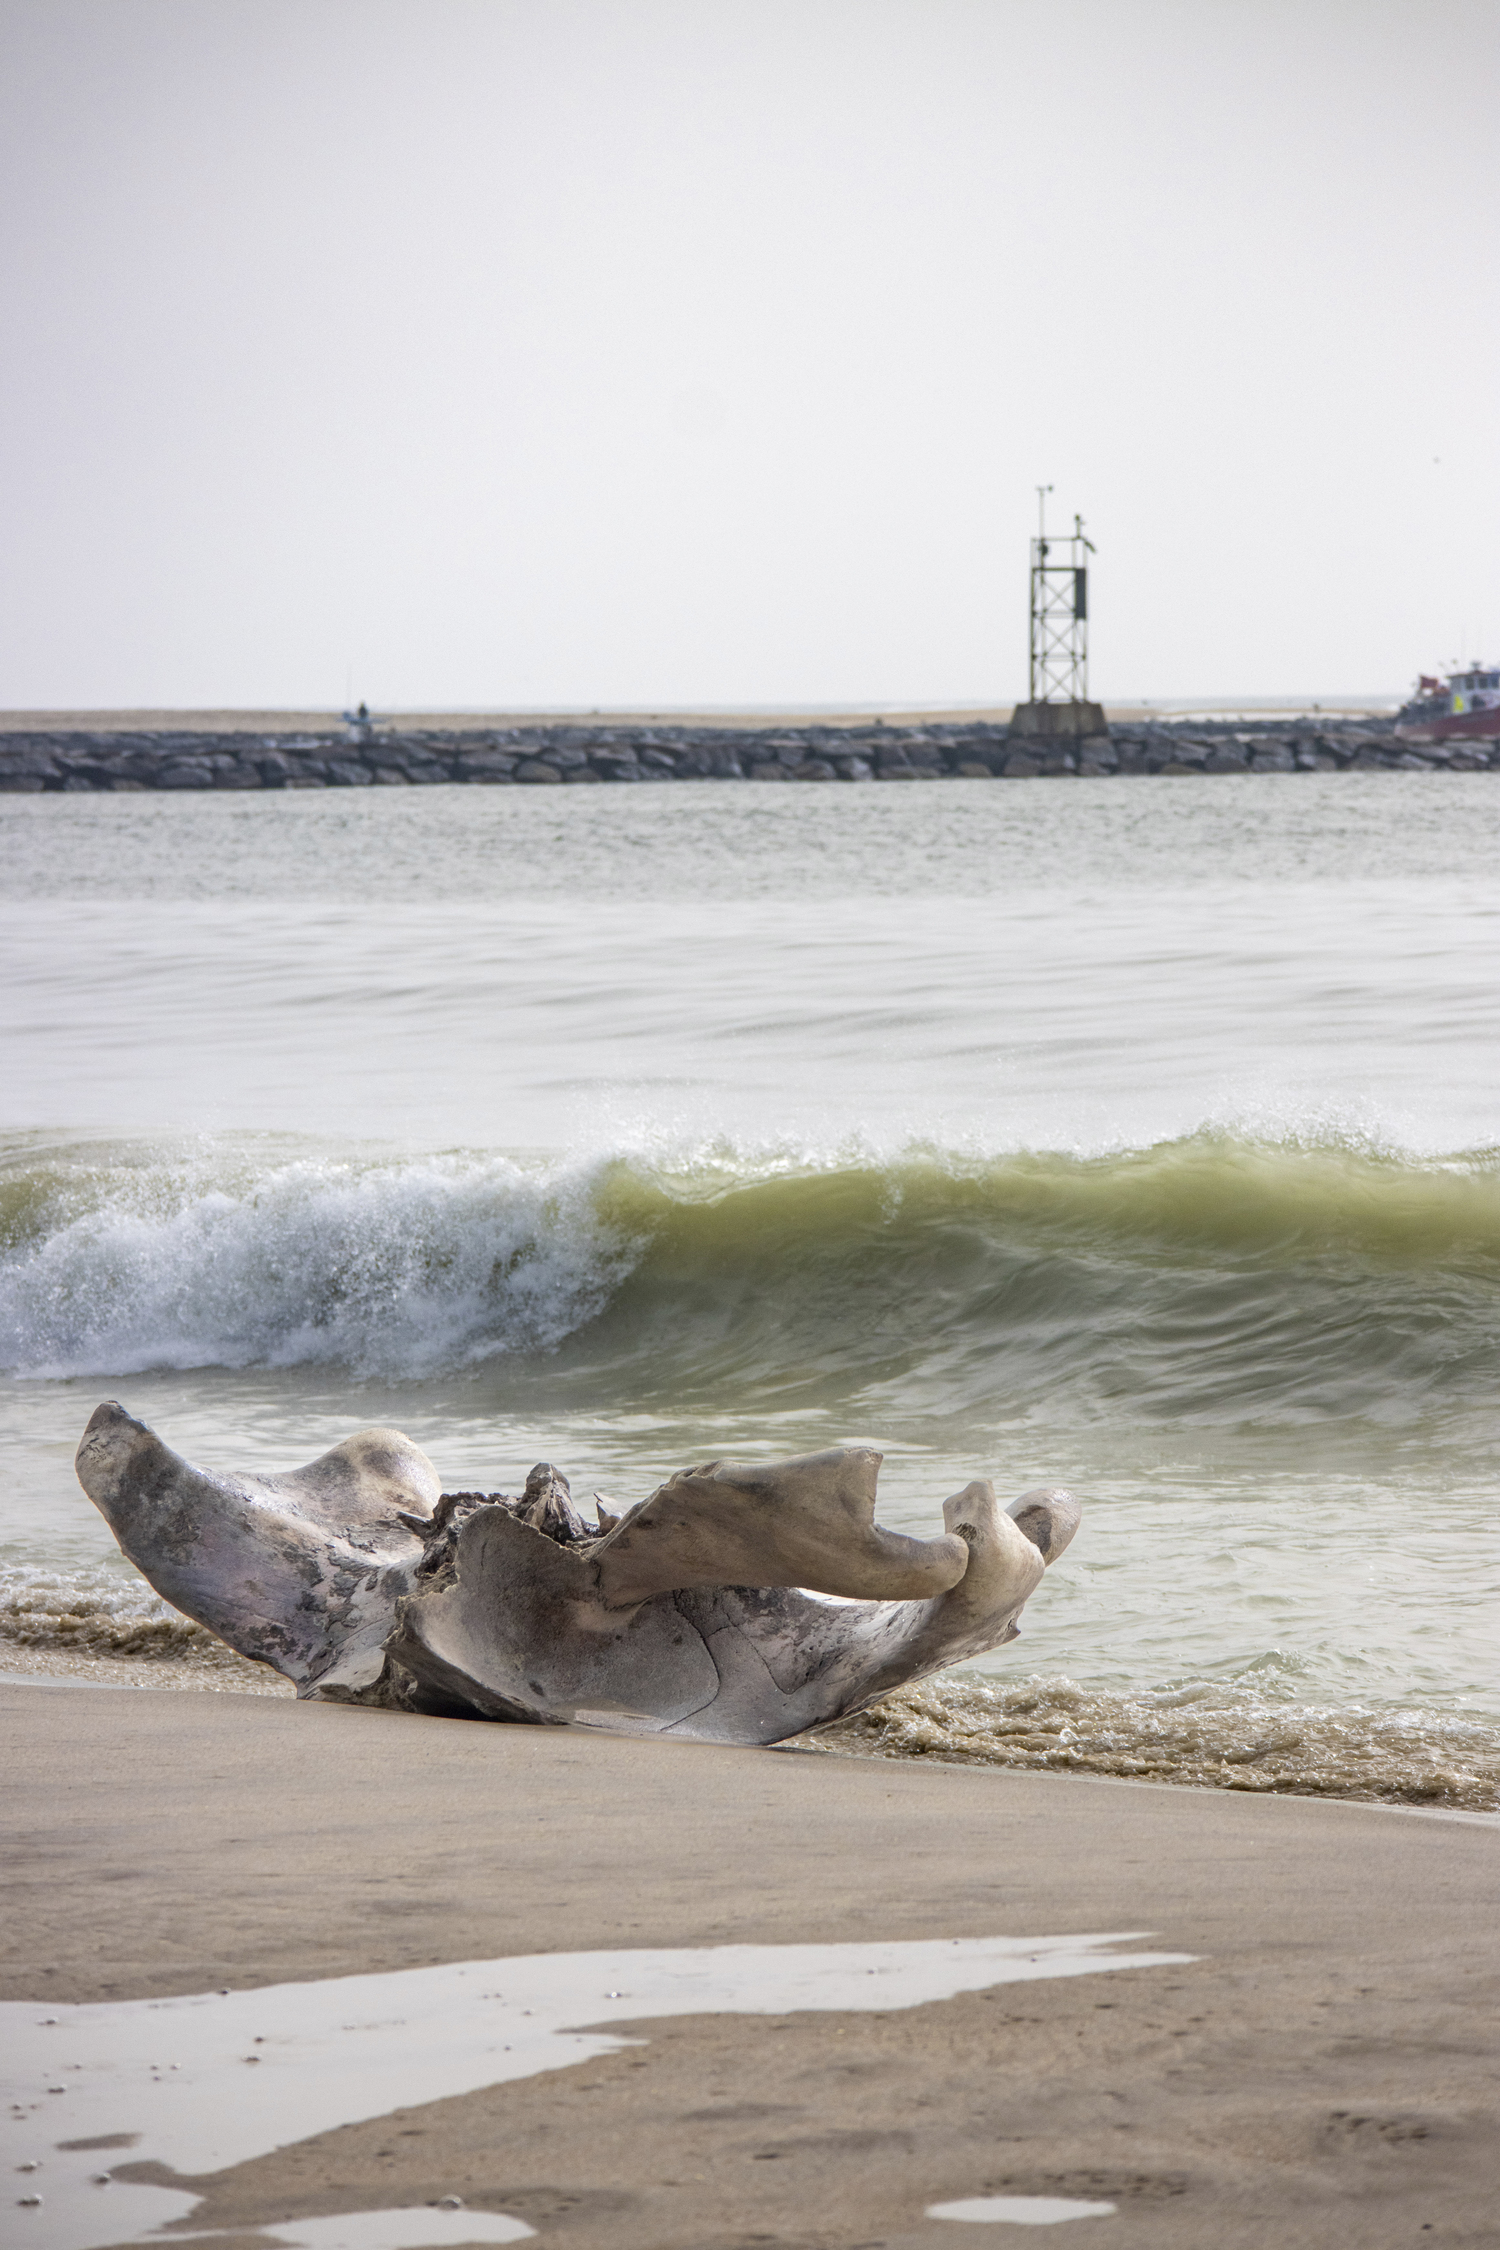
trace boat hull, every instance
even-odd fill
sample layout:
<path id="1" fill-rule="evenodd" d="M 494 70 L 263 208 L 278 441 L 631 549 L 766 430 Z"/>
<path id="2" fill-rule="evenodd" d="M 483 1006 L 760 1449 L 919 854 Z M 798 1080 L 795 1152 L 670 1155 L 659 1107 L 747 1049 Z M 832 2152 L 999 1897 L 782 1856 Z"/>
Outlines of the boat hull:
<path id="1" fill-rule="evenodd" d="M 1395 730 L 1398 739 L 1415 743 L 1459 739 L 1500 737 L 1500 707 L 1488 707 L 1477 710 L 1399 721 Z"/>

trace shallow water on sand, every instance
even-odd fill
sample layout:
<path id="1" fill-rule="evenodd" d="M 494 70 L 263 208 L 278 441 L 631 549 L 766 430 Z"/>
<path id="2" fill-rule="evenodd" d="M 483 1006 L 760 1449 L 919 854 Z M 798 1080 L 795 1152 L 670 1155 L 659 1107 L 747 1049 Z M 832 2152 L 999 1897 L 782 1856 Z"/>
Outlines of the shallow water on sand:
<path id="1" fill-rule="evenodd" d="M 155 2164 L 193 2181 L 347 2124 L 605 2057 L 639 2041 L 643 2023 L 708 2014 L 779 2016 L 808 2010 L 887 2013 L 1015 1983 L 1153 1969 L 1193 1960 L 1180 1952 L 1120 1952 L 1144 1932 L 828 1944 L 759 1945 L 550 1953 L 179 1997 L 42 2008 L 34 2002 L 0 2002 L 1 2144 L 25 2183 L 25 2202 L 10 2198 L 8 2243 L 34 2250 L 92 2250 L 189 2221 L 202 2193 L 134 2180 L 130 2167 Z M 352 2230 L 353 2250 L 405 2250 L 521 2238 L 533 2232 L 519 2220 L 466 2227 L 441 2206 L 395 2220 L 384 2212 L 249 2231 L 257 2243 L 300 2242 L 306 2250 L 342 2250 L 342 2226 Z"/>
<path id="2" fill-rule="evenodd" d="M 116 1394 L 190 1456 L 244 1468 L 288 1467 L 364 1423 L 396 1421 L 432 1453 L 447 1486 L 514 1487 L 537 1457 L 627 1501 L 688 1460 L 785 1454 L 856 1438 L 882 1447 L 885 1520 L 930 1530 L 942 1498 L 975 1474 L 1079 1490 L 1085 1530 L 1028 1608 L 1021 1641 L 968 1669 L 985 1693 L 1022 1699 L 1002 1722 L 969 1704 L 908 1713 L 885 1741 L 905 1754 L 1028 1757 L 1204 1780 L 1483 1805 L 1500 1785 L 1495 1357 L 1500 1250 L 1500 919 L 1493 883 L 1500 791 L 1493 777 L 1370 774 L 756 792 L 726 784 L 644 790 L 18 798 L 0 805 L 0 931 L 7 1063 L 0 1098 L 0 1420 L 11 1468 L 0 1503 L 1 1627 L 16 1654 L 117 1651 L 193 1675 L 207 1652 L 148 1599 L 71 1477 L 71 1450 L 94 1403 Z"/>

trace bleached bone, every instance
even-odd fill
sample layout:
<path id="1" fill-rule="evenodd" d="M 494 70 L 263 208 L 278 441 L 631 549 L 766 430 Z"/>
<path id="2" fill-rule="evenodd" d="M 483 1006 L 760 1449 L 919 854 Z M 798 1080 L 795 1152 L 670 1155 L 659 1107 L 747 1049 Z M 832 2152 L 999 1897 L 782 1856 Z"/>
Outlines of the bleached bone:
<path id="1" fill-rule="evenodd" d="M 848 1447 L 762 1467 L 718 1462 L 677 1472 L 614 1528 L 595 1550 L 600 1589 L 609 1608 L 621 1608 L 661 1592 L 727 1584 L 788 1587 L 879 1601 L 904 1600 L 943 1594 L 963 1579 L 971 1557 L 963 1539 L 953 1533 L 923 1542 L 873 1524 L 880 1456 L 874 1449 Z"/>
<path id="2" fill-rule="evenodd" d="M 203 1470 L 187 1462 L 115 1402 L 106 1402 L 92 1415 L 76 1456 L 78 1480 L 108 1521 L 122 1549 L 163 1598 L 250 1658 L 266 1663 L 296 1683 L 302 1695 L 335 1676 L 353 1690 L 379 1680 L 384 1668 L 383 1644 L 425 1548 L 412 1523 L 430 1520 L 441 1483 L 428 1457 L 398 1431 L 377 1428 L 356 1434 L 301 1470 L 270 1476 Z"/>
<path id="3" fill-rule="evenodd" d="M 944 1520 L 968 1561 L 964 1577 L 946 1592 L 909 1602 L 833 1602 L 788 1585 L 702 1584 L 660 1593 L 623 1608 L 609 1603 L 599 1577 L 608 1540 L 583 1553 L 542 1537 L 500 1505 L 481 1506 L 456 1527 L 450 1552 L 426 1584 L 420 1575 L 388 1647 L 394 1666 L 435 1698 L 468 1704 L 493 1717 L 561 1721 L 731 1743 L 770 1743 L 864 1707 L 894 1687 L 1015 1637 L 1018 1614 L 1047 1567 L 1041 1547 L 996 1501 L 991 1485 L 975 1482 L 944 1504 Z M 1063 1493 L 1035 1492 L 1015 1504 L 1059 1552 L 1077 1519 L 1076 1505 Z M 695 1535 L 687 1567 L 701 1568 L 702 1545 Z"/>
<path id="4" fill-rule="evenodd" d="M 976 1481 L 944 1504 L 944 1536 L 918 1542 L 873 1524 L 878 1453 L 851 1448 L 760 1467 L 720 1463 L 681 1472 L 600 1536 L 574 1511 L 566 1478 L 542 1462 L 520 1496 L 445 1493 L 425 1456 L 396 1431 L 363 1432 L 303 1470 L 274 1478 L 215 1474 L 192 1468 L 116 1404 L 97 1409 L 78 1453 L 79 1477 L 132 1559 L 164 1597 L 241 1650 L 292 1677 L 301 1696 L 745 1744 L 773 1742 L 866 1706 L 896 1686 L 1013 1638 L 1020 1608 L 1078 1525 L 1078 1505 L 1063 1491 L 1034 1490 L 1002 1512 L 990 1484 Z"/>

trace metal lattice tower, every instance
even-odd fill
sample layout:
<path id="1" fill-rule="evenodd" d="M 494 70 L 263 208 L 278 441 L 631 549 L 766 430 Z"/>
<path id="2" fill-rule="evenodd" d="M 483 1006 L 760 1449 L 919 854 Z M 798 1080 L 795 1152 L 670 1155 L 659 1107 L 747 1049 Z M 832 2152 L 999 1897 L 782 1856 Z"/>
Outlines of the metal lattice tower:
<path id="1" fill-rule="evenodd" d="M 1095 551 L 1083 532 L 1083 519 L 1075 514 L 1075 532 L 1062 540 L 1048 541 L 1045 525 L 1045 500 L 1051 486 L 1038 486 L 1039 532 L 1031 542 L 1029 699 L 1033 703 L 1081 703 L 1087 701 L 1087 555 Z M 1054 550 L 1066 550 L 1067 560 L 1054 559 Z"/>

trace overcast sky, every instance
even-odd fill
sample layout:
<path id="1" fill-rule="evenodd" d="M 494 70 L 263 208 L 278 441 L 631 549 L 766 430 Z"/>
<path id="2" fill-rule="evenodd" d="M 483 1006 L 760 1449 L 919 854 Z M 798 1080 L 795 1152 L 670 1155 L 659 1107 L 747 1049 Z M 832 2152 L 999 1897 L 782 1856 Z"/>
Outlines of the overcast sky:
<path id="1" fill-rule="evenodd" d="M 1 0 L 0 707 L 329 706 L 362 695 L 379 708 L 1001 701 L 1025 692 L 1027 544 L 1039 481 L 1096 539 L 1092 688 L 1107 699 L 1402 690 L 1419 668 L 1499 651 L 1500 10 L 1485 0 Z"/>

